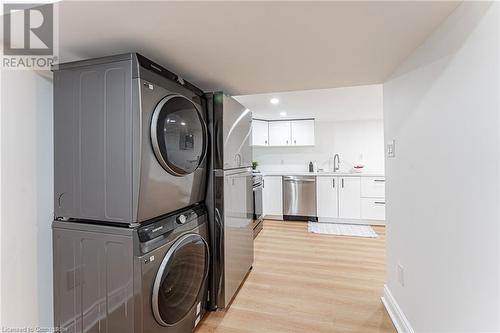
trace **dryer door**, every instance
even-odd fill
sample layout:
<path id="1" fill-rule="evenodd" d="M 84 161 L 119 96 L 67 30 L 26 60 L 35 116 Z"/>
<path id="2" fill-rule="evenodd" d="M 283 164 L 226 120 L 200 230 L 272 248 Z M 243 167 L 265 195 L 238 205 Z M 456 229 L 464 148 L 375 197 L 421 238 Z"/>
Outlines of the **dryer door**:
<path id="1" fill-rule="evenodd" d="M 158 161 L 166 171 L 177 176 L 183 176 L 194 172 L 202 162 L 205 156 L 207 149 L 208 141 L 206 125 L 202 117 L 198 106 L 189 99 L 181 95 L 173 94 L 165 97 L 159 102 L 154 111 L 151 124 L 151 139 L 154 152 Z"/>
<path id="2" fill-rule="evenodd" d="M 176 324 L 187 316 L 197 301 L 199 295 L 208 273 L 209 259 L 209 253 L 207 244 L 199 234 L 187 234 L 178 239 L 167 252 L 158 271 L 153 287 L 152 304 L 154 316 L 158 323 L 163 326 L 171 326 Z"/>

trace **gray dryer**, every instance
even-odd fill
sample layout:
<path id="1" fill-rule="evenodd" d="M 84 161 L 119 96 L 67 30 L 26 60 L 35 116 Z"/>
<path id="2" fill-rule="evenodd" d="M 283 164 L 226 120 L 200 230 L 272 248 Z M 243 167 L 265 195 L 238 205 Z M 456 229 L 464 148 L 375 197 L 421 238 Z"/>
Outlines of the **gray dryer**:
<path id="1" fill-rule="evenodd" d="M 61 64 L 54 66 L 54 142 L 55 167 L 54 182 L 55 219 L 91 220 L 119 224 L 137 224 L 200 202 L 205 198 L 207 144 L 206 111 L 201 90 L 159 65 L 135 52 L 120 55 Z"/>

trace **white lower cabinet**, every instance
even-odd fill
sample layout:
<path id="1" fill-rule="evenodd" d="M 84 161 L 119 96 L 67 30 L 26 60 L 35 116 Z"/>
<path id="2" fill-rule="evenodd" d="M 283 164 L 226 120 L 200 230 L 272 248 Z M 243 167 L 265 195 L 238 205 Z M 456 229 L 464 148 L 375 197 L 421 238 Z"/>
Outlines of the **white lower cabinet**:
<path id="1" fill-rule="evenodd" d="M 362 177 L 361 182 L 361 197 L 370 198 L 385 198 L 385 177 Z"/>
<path id="2" fill-rule="evenodd" d="M 263 213 L 266 218 L 273 218 L 282 219 L 283 211 L 282 176 L 263 176 Z"/>
<path id="3" fill-rule="evenodd" d="M 382 198 L 361 198 L 361 218 L 371 220 L 385 220 L 385 200 Z"/>
<path id="4" fill-rule="evenodd" d="M 316 198 L 317 216 L 319 222 L 325 222 L 369 224 L 384 224 L 385 218 L 385 198 L 384 177 L 344 176 L 325 176 L 316 176 Z M 282 176 L 264 176 L 263 197 L 263 212 L 265 217 L 269 219 L 283 219 L 283 189 Z"/>
<path id="5" fill-rule="evenodd" d="M 361 185 L 361 218 L 365 220 L 372 220 L 385 221 L 385 177 L 363 177 Z"/>
<path id="6" fill-rule="evenodd" d="M 361 216 L 361 186 L 360 177 L 340 177 L 339 196 L 339 218 L 354 219 L 359 219 Z"/>
<path id="7" fill-rule="evenodd" d="M 383 224 L 385 219 L 385 204 L 384 177 L 343 176 L 317 176 L 317 214 L 319 222 L 358 223 Z"/>
<path id="8" fill-rule="evenodd" d="M 360 194 L 361 188 L 360 177 L 344 177 L 322 176 L 317 176 L 317 210 L 318 220 L 326 222 L 341 218 L 346 219 L 360 219 L 361 215 L 361 209 Z"/>
<path id="9" fill-rule="evenodd" d="M 338 217 L 338 177 L 322 176 L 317 178 L 317 214 L 319 221 L 327 221 Z"/>

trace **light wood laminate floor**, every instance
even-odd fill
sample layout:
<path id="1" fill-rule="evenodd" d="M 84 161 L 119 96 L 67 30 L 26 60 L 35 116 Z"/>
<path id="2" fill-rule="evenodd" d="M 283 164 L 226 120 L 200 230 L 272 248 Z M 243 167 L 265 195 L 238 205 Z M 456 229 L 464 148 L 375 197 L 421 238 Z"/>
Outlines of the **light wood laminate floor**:
<path id="1" fill-rule="evenodd" d="M 373 227 L 379 236 L 377 239 L 316 234 L 308 233 L 306 222 L 266 221 L 263 230 L 255 240 L 255 255 L 254 266 L 228 311 L 210 312 L 199 325 L 195 333 L 242 333 L 250 332 L 257 333 L 302 332 L 306 333 L 325 332 L 396 332 L 380 300 L 383 291 L 384 275 L 384 252 L 385 227 Z"/>

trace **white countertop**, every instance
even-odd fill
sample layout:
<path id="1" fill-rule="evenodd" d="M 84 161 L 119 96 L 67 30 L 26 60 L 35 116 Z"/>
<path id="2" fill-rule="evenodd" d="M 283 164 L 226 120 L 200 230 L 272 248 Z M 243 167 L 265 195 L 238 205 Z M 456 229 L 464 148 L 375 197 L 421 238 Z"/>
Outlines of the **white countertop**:
<path id="1" fill-rule="evenodd" d="M 374 173 L 366 172 L 360 173 L 338 172 L 311 172 L 289 171 L 263 171 L 260 173 L 264 176 L 338 176 L 347 177 L 351 176 L 358 177 L 385 177 L 385 175 L 381 173 Z"/>

